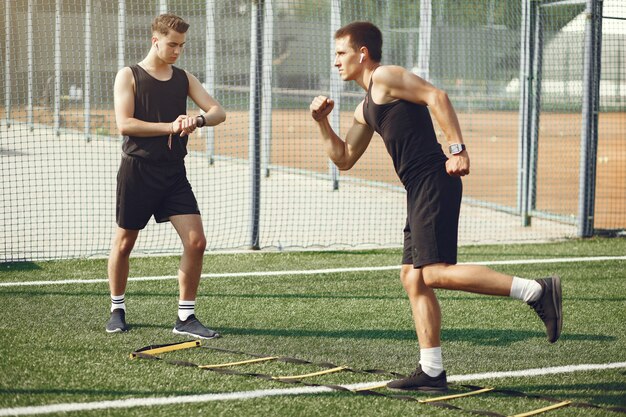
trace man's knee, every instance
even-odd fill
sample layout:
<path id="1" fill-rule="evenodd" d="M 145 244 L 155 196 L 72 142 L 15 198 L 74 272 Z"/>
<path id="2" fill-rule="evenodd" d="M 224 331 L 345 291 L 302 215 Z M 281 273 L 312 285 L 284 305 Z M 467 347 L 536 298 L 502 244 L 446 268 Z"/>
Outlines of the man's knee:
<path id="1" fill-rule="evenodd" d="M 423 278 L 424 282 L 428 287 L 433 288 L 445 288 L 445 278 L 443 273 L 445 266 L 441 264 L 434 264 L 432 265 L 427 265 L 422 268 L 423 274 Z"/>
<path id="2" fill-rule="evenodd" d="M 194 253 L 199 254 L 203 254 L 206 248 L 207 242 L 205 236 L 197 236 L 190 238 L 185 246 L 185 249 Z"/>
<path id="3" fill-rule="evenodd" d="M 129 257 L 134 247 L 136 240 L 136 235 L 131 235 L 127 236 L 123 235 L 121 236 L 117 236 L 114 242 L 112 250 L 114 251 L 116 255 L 123 257 Z"/>
<path id="4" fill-rule="evenodd" d="M 412 265 L 403 265 L 401 270 L 400 277 L 401 282 L 405 290 L 408 294 L 412 294 L 417 293 L 419 286 L 419 282 L 421 278 L 420 270 L 414 269 Z"/>

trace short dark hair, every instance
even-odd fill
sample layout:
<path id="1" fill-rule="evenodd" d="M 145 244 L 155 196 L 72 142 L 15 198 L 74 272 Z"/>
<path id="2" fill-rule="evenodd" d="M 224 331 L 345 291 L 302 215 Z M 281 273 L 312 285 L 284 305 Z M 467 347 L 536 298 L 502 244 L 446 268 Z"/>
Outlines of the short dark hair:
<path id="1" fill-rule="evenodd" d="M 159 15 L 155 18 L 152 24 L 152 33 L 157 32 L 163 35 L 167 35 L 170 29 L 175 31 L 179 33 L 186 33 L 190 25 L 180 17 L 176 15 L 169 13 Z"/>
<path id="2" fill-rule="evenodd" d="M 335 39 L 343 38 L 348 36 L 350 39 L 350 44 L 353 49 L 357 50 L 363 46 L 367 47 L 371 59 L 377 62 L 381 62 L 382 52 L 382 45 L 383 41 L 381 31 L 375 25 L 370 22 L 364 21 L 357 21 L 348 24 L 342 27 L 335 32 Z"/>

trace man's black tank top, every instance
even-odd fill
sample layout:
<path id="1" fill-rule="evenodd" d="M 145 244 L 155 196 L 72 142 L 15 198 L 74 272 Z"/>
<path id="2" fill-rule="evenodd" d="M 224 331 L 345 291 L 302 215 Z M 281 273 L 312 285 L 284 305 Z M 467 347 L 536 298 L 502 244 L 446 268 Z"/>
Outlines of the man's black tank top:
<path id="1" fill-rule="evenodd" d="M 185 71 L 176 67 L 172 66 L 172 77 L 166 81 L 161 81 L 153 77 L 139 65 L 132 65 L 131 69 L 135 80 L 134 117 L 140 120 L 148 122 L 173 122 L 180 114 L 186 114 L 186 106 L 188 94 L 189 82 Z M 177 134 L 173 134 L 171 144 L 171 150 L 168 145 L 169 135 L 150 137 L 125 136 L 123 142 L 122 149 L 125 154 L 141 158 L 156 163 L 167 163 L 182 162 L 187 153 L 188 136 L 181 137 Z"/>
<path id="2" fill-rule="evenodd" d="M 441 168 L 447 159 L 440 145 L 437 140 L 431 117 L 427 107 L 403 100 L 398 100 L 388 103 L 379 105 L 373 102 L 371 95 L 372 76 L 363 106 L 363 112 L 366 123 L 382 137 L 385 145 L 392 159 L 396 172 L 405 188 L 421 177 Z"/>

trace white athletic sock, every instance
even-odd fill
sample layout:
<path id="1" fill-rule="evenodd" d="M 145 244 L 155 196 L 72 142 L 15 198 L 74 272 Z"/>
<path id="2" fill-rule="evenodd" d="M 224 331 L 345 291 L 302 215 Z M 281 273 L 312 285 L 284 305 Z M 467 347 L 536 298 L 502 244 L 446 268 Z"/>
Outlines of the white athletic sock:
<path id="1" fill-rule="evenodd" d="M 540 296 L 542 292 L 542 287 L 538 282 L 534 280 L 530 280 L 517 277 L 513 277 L 513 280 L 510 292 L 510 297 L 517 299 L 522 300 L 527 303 L 529 302 L 536 301 Z"/>
<path id="2" fill-rule="evenodd" d="M 111 295 L 111 312 L 116 309 L 121 309 L 125 311 L 126 311 L 125 300 L 125 294 L 122 294 L 117 296 Z"/>
<path id="3" fill-rule="evenodd" d="M 178 307 L 178 316 L 181 321 L 184 321 L 188 319 L 191 315 L 195 314 L 195 300 L 191 301 L 189 301 L 179 300 Z"/>
<path id="4" fill-rule="evenodd" d="M 431 377 L 436 377 L 442 373 L 444 369 L 443 367 L 442 354 L 441 346 L 432 348 L 420 349 L 420 358 L 419 363 L 422 369 L 425 373 Z"/>

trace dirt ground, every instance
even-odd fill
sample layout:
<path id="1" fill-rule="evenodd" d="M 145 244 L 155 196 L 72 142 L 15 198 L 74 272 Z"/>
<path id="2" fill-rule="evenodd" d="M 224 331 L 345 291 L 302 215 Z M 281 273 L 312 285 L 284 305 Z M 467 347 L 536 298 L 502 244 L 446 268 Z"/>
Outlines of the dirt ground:
<path id="1" fill-rule="evenodd" d="M 485 112 L 466 114 L 460 113 L 459 118 L 472 163 L 471 174 L 464 179 L 464 195 L 474 199 L 507 206 L 515 207 L 518 176 L 518 136 L 519 116 L 517 112 Z M 582 120 L 580 114 L 541 113 L 537 173 L 536 209 L 575 218 L 578 210 L 580 135 Z M 599 138 L 596 188 L 595 227 L 603 229 L 626 228 L 626 113 L 600 113 L 599 118 Z M 272 121 L 271 150 L 271 164 L 324 173 L 328 173 L 328 161 L 319 141 L 316 127 L 305 110 L 274 110 Z M 215 154 L 246 159 L 248 151 L 248 112 L 229 112 L 227 121 L 214 129 L 215 137 Z M 366 153 L 352 170 L 341 174 L 362 179 L 400 185 L 381 138 L 376 135 Z M 112 110 L 92 110 L 92 134 L 117 135 Z M 61 123 L 63 128 L 83 130 L 84 121 L 81 109 L 75 108 L 62 111 Z M 52 124 L 52 114 L 47 108 L 35 108 L 34 123 Z M 192 135 L 189 149 L 203 152 L 206 148 L 205 138 L 199 133 Z M 342 112 L 340 130 L 343 135 L 352 123 L 352 112 Z M 26 109 L 11 109 L 11 119 L 26 121 Z M 0 118 L 5 119 L 4 109 L 0 109 Z"/>

